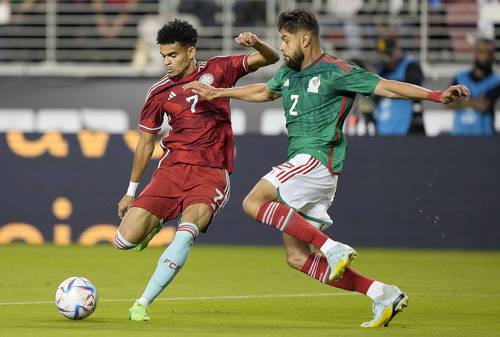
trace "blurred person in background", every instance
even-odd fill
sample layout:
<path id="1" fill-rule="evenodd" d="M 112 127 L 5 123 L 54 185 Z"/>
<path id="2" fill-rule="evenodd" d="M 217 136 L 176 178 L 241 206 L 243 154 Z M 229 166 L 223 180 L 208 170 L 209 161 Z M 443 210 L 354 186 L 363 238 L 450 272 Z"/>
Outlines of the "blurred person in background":
<path id="1" fill-rule="evenodd" d="M 222 10 L 221 6 L 212 0 L 185 0 L 179 1 L 178 8 L 178 13 L 182 15 L 185 14 L 189 15 L 193 15 L 199 20 L 201 25 L 209 27 L 217 26 L 221 25 L 217 17 L 218 13 Z"/>
<path id="2" fill-rule="evenodd" d="M 111 50 L 114 52 L 109 56 L 103 57 L 104 53 L 88 53 L 84 61 L 117 62 L 129 62 L 133 59 L 134 49 L 133 44 L 128 43 L 126 39 L 131 39 L 135 41 L 137 38 L 137 26 L 140 15 L 139 6 L 150 1 L 140 0 L 91 0 L 91 6 L 94 16 L 89 27 L 81 38 L 80 43 L 84 45 L 92 44 L 92 49 L 101 49 L 100 45 L 93 42 L 95 38 L 94 34 L 105 40 L 106 50 Z"/>
<path id="3" fill-rule="evenodd" d="M 133 22 L 133 13 L 136 9 L 140 1 L 141 0 L 92 0 L 92 7 L 95 13 L 95 19 L 97 30 L 102 37 L 109 38 L 117 38 L 124 34 L 124 30 L 127 25 Z"/>
<path id="4" fill-rule="evenodd" d="M 236 0 L 233 5 L 234 19 L 234 26 L 242 27 L 246 26 L 250 26 L 261 27 L 266 25 L 266 1 L 260 1 Z"/>
<path id="5" fill-rule="evenodd" d="M 320 26 L 322 30 L 322 35 L 326 43 L 325 47 L 330 50 L 335 49 L 336 52 L 346 51 L 349 58 L 361 58 L 363 45 L 363 31 L 358 14 L 363 6 L 363 0 L 328 0 L 324 6 L 326 13 L 323 20 L 320 20 Z"/>
<path id="6" fill-rule="evenodd" d="M 70 0 L 56 7 L 57 19 L 56 50 L 56 58 L 58 62 L 102 62 L 123 63 L 130 62 L 133 56 L 134 45 L 130 40 L 135 41 L 137 37 L 137 20 L 143 13 L 139 7 L 146 5 L 151 0 Z M 78 20 L 73 19 L 78 12 Z"/>
<path id="7" fill-rule="evenodd" d="M 422 116 L 422 106 L 421 102 L 402 99 L 397 99 L 382 97 L 377 97 L 375 100 L 376 104 L 375 115 L 377 134 L 382 135 L 399 135 L 414 134 L 425 135 Z M 418 61 L 411 56 L 406 54 L 399 45 L 396 36 L 384 36 L 377 41 L 377 51 L 381 57 L 382 61 L 377 69 L 377 73 L 384 78 L 419 85 L 423 84 L 424 76 Z"/>
<path id="8" fill-rule="evenodd" d="M 155 34 L 160 26 L 165 22 L 177 19 L 189 22 L 194 28 L 198 30 L 203 27 L 214 27 L 221 26 L 218 15 L 221 11 L 221 6 L 211 0 L 204 1 L 194 0 L 181 1 L 177 0 L 158 4 L 158 0 L 148 0 L 149 4 L 155 2 L 161 7 L 160 14 L 157 10 L 153 13 L 144 13 L 138 21 L 138 26 L 137 33 L 138 37 L 136 42 L 132 64 L 136 69 L 143 69 L 150 66 L 158 66 L 162 64 L 162 60 L 157 57 L 158 53 Z M 222 48 L 216 44 L 208 47 L 216 51 Z M 204 37 L 209 38 L 219 39 L 221 36 L 210 36 L 205 33 Z"/>
<path id="9" fill-rule="evenodd" d="M 452 135 L 475 136 L 490 136 L 495 134 L 494 123 L 495 105 L 500 95 L 500 76 L 494 73 L 493 66 L 495 61 L 494 56 L 494 41 L 486 38 L 481 38 L 476 43 L 474 57 L 474 64 L 472 68 L 458 73 L 453 80 L 451 84 L 463 84 L 470 88 L 470 100 L 459 100 L 447 106 L 450 108 L 456 110 L 454 119 Z"/>
<path id="10" fill-rule="evenodd" d="M 149 0 L 150 4 L 155 4 L 161 7 L 160 14 L 157 9 L 153 12 L 149 12 L 142 15 L 138 22 L 137 33 L 138 37 L 135 46 L 134 55 L 132 61 L 132 65 L 139 70 L 151 66 L 155 67 L 163 65 L 163 60 L 158 57 L 158 48 L 156 38 L 156 34 L 158 30 L 164 23 L 177 19 L 189 22 L 194 28 L 198 30 L 202 27 L 202 23 L 197 15 L 187 13 L 185 7 L 181 14 L 179 1 L 173 1 L 166 3 L 158 3 L 158 0 Z"/>

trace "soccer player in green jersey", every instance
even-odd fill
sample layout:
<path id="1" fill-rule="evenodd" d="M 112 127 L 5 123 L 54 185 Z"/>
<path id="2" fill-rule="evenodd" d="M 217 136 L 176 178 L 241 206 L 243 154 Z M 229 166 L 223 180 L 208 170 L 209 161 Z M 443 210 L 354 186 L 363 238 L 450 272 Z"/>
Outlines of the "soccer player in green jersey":
<path id="1" fill-rule="evenodd" d="M 356 94 L 370 95 L 417 100 L 429 100 L 446 104 L 463 96 L 468 97 L 469 89 L 463 86 L 452 86 L 444 91 L 433 91 L 411 84 L 384 79 L 364 69 L 323 52 L 319 40 L 319 26 L 315 16 L 304 10 L 293 10 L 280 14 L 278 26 L 282 42 L 280 48 L 284 56 L 285 63 L 268 83 L 256 84 L 231 88 L 215 88 L 199 82 L 192 82 L 183 87 L 209 100 L 221 97 L 226 97 L 257 102 L 271 101 L 281 97 L 285 114 L 289 140 L 288 161 L 276 166 L 258 182 L 243 202 L 244 211 L 253 219 L 276 228 L 282 232 L 289 265 L 328 285 L 365 294 L 373 300 L 373 319 L 360 325 L 366 327 L 387 326 L 395 315 L 408 305 L 408 296 L 395 286 L 376 281 L 359 274 L 349 267 L 356 254 L 355 250 L 347 245 L 333 240 L 321 232 L 333 223 L 327 212 L 333 201 L 346 150 L 346 138 L 342 130 L 344 121 L 353 104 Z M 311 245 L 321 252 L 317 253 L 311 249 Z"/>

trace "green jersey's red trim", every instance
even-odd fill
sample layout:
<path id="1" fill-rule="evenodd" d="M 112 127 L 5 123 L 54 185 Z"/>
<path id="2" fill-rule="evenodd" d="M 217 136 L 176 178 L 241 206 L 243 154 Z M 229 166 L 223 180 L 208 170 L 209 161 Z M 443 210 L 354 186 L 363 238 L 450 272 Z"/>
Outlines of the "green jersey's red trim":
<path id="1" fill-rule="evenodd" d="M 335 127 L 335 139 L 329 154 L 328 163 L 327 167 L 331 174 L 333 175 L 337 175 L 340 173 L 335 172 L 332 167 L 332 160 L 336 143 L 337 143 L 339 134 L 337 131 L 337 128 L 345 112 L 345 109 L 347 100 L 347 96 L 343 96 L 342 104 L 337 123 Z"/>
<path id="2" fill-rule="evenodd" d="M 349 63 L 342 59 L 339 59 L 331 55 L 327 54 L 322 57 L 323 58 L 321 59 L 330 64 L 336 65 L 339 68 L 346 73 L 348 73 L 352 71 L 352 67 Z"/>
<path id="3" fill-rule="evenodd" d="M 319 59 L 315 61 L 312 65 L 316 65 L 318 63 L 322 61 L 331 64 L 335 65 L 344 72 L 347 73 L 351 72 L 353 68 L 352 67 L 349 63 L 342 59 L 340 59 L 328 54 L 323 54 Z"/>

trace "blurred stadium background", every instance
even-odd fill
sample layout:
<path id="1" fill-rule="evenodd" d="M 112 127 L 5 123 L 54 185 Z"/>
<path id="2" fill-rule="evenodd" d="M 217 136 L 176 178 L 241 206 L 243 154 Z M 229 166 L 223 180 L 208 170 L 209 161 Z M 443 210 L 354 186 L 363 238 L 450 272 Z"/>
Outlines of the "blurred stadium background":
<path id="1" fill-rule="evenodd" d="M 127 321 L 127 308 L 142 291 L 160 255 L 175 233 L 175 221 L 169 224 L 142 254 L 118 251 L 111 246 L 118 223 L 116 204 L 127 188 L 137 134 L 137 120 L 147 90 L 164 73 L 155 40 L 157 28 L 175 16 L 193 23 L 199 30 L 198 59 L 207 59 L 215 55 L 246 52 L 235 44 L 232 37 L 249 30 L 277 47 L 280 40 L 275 28 L 278 14 L 283 10 L 302 7 L 314 11 L 320 20 L 324 50 L 374 70 L 381 61 L 380 40 L 397 39 L 404 52 L 418 60 L 425 76 L 424 85 L 435 90 L 448 86 L 459 71 L 473 67 L 475 41 L 480 37 L 493 38 L 496 60 L 500 60 L 500 1 L 477 0 L 131 0 L 0 0 L 0 267 L 0 336 L 159 336 L 291 336 L 366 336 L 358 324 L 371 316 L 368 299 L 327 287 L 287 268 L 279 234 L 246 218 L 241 209 L 241 200 L 259 178 L 275 164 L 286 160 L 286 134 L 280 102 L 261 104 L 231 103 L 237 153 L 230 201 L 193 250 L 186 268 L 151 308 L 152 322 L 137 325 Z M 413 131 L 401 136 L 379 136 L 374 115 L 375 101 L 359 98 L 345 125 L 350 147 L 331 214 L 335 224 L 327 232 L 333 237 L 360 249 L 355 268 L 384 282 L 393 282 L 409 293 L 412 305 L 382 333 L 388 336 L 499 336 L 499 293 L 500 141 L 497 135 L 468 137 L 451 136 L 455 112 L 435 103 L 413 104 Z M 99 290 L 100 304 L 95 314 L 84 322 L 69 322 L 57 313 L 52 297 L 58 284 L 71 275 L 82 275 L 93 281 Z M 278 65 L 265 68 L 240 80 L 239 85 L 269 80 Z M 161 154 L 159 146 L 139 189 L 145 186 Z M 496 108 L 495 128 L 500 131 L 500 109 Z"/>
<path id="2" fill-rule="evenodd" d="M 500 5 L 499 1 L 443 0 L 267 0 L 142 0 L 0 0 L 0 163 L 3 179 L 0 195 L 0 244 L 14 241 L 93 244 L 111 240 L 118 221 L 115 207 L 127 187 L 134 145 L 137 140 L 136 125 L 146 90 L 163 72 L 155 41 L 156 31 L 166 21 L 178 17 L 193 23 L 199 29 L 198 59 L 207 59 L 215 55 L 245 52 L 232 41 L 238 33 L 249 30 L 278 47 L 279 39 L 275 26 L 278 14 L 284 9 L 307 8 L 319 15 L 324 50 L 374 69 L 381 58 L 377 51 L 379 38 L 390 36 L 397 39 L 404 52 L 412 55 L 418 60 L 425 75 L 424 85 L 434 89 L 447 87 L 457 72 L 473 66 L 475 41 L 480 35 L 494 39 L 496 60 L 500 51 Z M 455 112 L 437 104 L 425 103 L 414 111 L 423 132 L 397 137 L 378 137 L 373 114 L 374 102 L 361 98 L 347 121 L 345 130 L 350 136 L 350 149 L 332 213 L 335 225 L 330 231 L 346 242 L 363 246 L 498 249 L 500 144 L 498 137 L 450 137 Z M 280 237 L 246 219 L 240 208 L 242 198 L 252 185 L 276 163 L 285 160 L 286 138 L 280 103 L 252 104 L 233 102 L 233 121 L 237 142 L 236 170 L 232 178 L 232 200 L 201 242 L 232 244 L 278 244 Z M 277 66 L 272 66 L 241 79 L 240 84 L 269 80 Z M 157 245 L 169 242 L 175 230 L 169 226 L 156 241 Z M 500 111 L 496 109 L 495 128 L 500 131 Z M 148 174 L 140 185 L 146 185 Z"/>

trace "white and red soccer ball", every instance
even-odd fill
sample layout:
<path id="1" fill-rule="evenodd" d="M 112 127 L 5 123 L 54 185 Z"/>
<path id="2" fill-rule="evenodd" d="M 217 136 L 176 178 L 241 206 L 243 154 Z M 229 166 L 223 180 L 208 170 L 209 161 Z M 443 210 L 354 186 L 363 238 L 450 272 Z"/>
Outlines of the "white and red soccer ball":
<path id="1" fill-rule="evenodd" d="M 91 315 L 95 311 L 98 300 L 97 288 L 87 279 L 79 276 L 71 277 L 63 281 L 58 287 L 56 291 L 55 302 L 56 305 L 61 314 L 69 319 L 76 320 L 81 320 Z"/>

